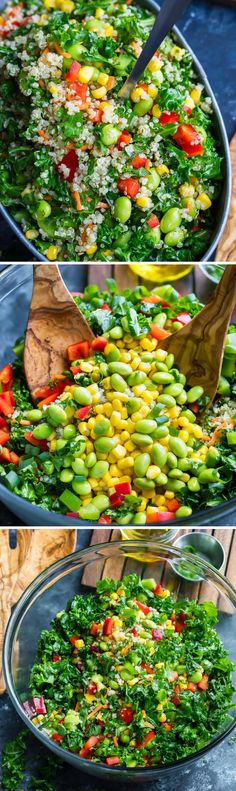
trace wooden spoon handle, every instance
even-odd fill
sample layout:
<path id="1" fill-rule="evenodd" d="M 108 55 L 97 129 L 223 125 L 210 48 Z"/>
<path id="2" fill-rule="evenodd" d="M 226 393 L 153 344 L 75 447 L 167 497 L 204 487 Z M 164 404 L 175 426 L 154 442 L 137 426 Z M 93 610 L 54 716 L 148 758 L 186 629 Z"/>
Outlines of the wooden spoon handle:
<path id="1" fill-rule="evenodd" d="M 226 329 L 236 303 L 236 266 L 232 264 L 227 264 L 222 276 L 217 286 L 214 291 L 210 300 L 207 304 L 207 309 L 214 308 L 214 313 L 218 322 L 220 317 L 222 320 L 222 324 L 226 326 Z"/>

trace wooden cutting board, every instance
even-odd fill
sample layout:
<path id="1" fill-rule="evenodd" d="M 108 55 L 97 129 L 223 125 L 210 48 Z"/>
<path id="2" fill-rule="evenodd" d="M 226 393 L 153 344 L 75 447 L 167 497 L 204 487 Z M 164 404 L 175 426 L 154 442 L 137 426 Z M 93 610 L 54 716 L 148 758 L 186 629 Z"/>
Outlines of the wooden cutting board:
<path id="1" fill-rule="evenodd" d="M 11 612 L 11 608 L 18 600 L 25 589 L 35 577 L 51 564 L 74 551 L 76 547 L 76 529 L 53 529 L 49 530 L 37 529 L 16 529 L 16 547 L 11 549 L 9 538 L 10 534 L 8 529 L 1 529 L 0 534 L 0 695 L 5 691 L 5 683 L 2 671 L 2 649 L 5 631 Z"/>
<path id="2" fill-rule="evenodd" d="M 230 146 L 232 169 L 232 195 L 229 215 L 223 235 L 220 240 L 216 254 L 215 261 L 223 263 L 230 262 L 236 262 L 236 132 L 231 141 Z"/>

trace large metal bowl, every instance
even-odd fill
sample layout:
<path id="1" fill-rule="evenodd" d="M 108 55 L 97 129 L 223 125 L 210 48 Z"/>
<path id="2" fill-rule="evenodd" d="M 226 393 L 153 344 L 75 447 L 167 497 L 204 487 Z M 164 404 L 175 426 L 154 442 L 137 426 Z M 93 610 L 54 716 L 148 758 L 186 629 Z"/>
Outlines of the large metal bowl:
<path id="1" fill-rule="evenodd" d="M 209 83 L 205 72 L 198 59 L 177 27 L 175 26 L 173 30 L 181 47 L 184 47 L 191 54 L 195 71 L 199 78 L 200 82 L 204 85 L 206 92 L 212 101 L 214 131 L 219 144 L 219 152 L 222 156 L 223 160 L 223 179 L 222 190 L 218 200 L 215 205 L 215 222 L 214 229 L 209 246 L 201 260 L 206 261 L 211 259 L 214 253 L 225 226 L 229 210 L 231 195 L 231 184 L 232 180 L 231 171 L 231 161 L 230 157 L 229 144 L 223 119 L 218 105 L 213 92 Z M 10 226 L 20 241 L 25 245 L 32 256 L 32 259 L 43 261 L 48 260 L 36 248 L 32 243 L 25 238 L 24 234 L 7 209 L 0 203 L 0 210 L 4 218 Z M 136 2 L 142 6 L 147 8 L 155 14 L 159 11 L 159 7 L 155 0 L 136 0 Z"/>
<path id="2" fill-rule="evenodd" d="M 23 264 L 21 265 L 11 265 L 0 274 L 0 312 L 2 324 L 2 329 L 0 363 L 0 368 L 13 357 L 12 350 L 17 335 L 23 334 L 26 326 L 32 287 L 32 264 Z M 70 527 L 81 526 L 85 527 L 89 524 L 79 519 L 69 518 L 55 512 L 50 512 L 37 506 L 9 491 L 4 485 L 0 483 L 0 500 L 28 526 L 63 526 Z M 198 512 L 187 518 L 173 522 L 175 527 L 182 526 L 223 525 L 221 526 L 236 525 L 236 497 L 218 506 Z M 64 280 L 71 291 L 82 291 L 85 284 L 85 273 L 84 268 L 76 265 L 64 264 L 60 266 Z M 98 526 L 94 522 L 90 525 Z"/>

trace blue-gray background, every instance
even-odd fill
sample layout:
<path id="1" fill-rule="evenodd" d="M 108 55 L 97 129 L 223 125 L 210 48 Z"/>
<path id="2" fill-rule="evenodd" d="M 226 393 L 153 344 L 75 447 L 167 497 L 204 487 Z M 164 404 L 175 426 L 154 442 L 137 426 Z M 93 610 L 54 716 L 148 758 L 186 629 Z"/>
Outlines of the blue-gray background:
<path id="1" fill-rule="evenodd" d="M 198 57 L 205 70 L 221 110 L 229 139 L 236 130 L 236 63 L 235 52 L 236 30 L 236 6 L 232 7 L 222 4 L 217 5 L 211 0 L 193 0 L 190 4 L 178 25 L 192 48 Z M 8 228 L 5 222 L 0 219 L 0 245 L 2 260 L 15 261 L 30 260 L 30 254 Z M 0 0 L 0 8 L 4 3 Z"/>

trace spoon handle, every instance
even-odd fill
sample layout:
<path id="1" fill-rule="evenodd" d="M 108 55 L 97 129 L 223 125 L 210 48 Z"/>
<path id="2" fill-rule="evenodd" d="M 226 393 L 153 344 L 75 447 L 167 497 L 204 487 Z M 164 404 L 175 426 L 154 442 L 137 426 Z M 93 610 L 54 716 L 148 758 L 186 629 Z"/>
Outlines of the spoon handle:
<path id="1" fill-rule="evenodd" d="M 236 304 L 236 264 L 226 264 L 226 266 L 222 276 L 212 295 L 211 299 L 207 306 L 209 308 L 210 303 L 214 303 L 214 314 L 219 318 L 220 314 L 222 320 L 222 324 L 227 327 Z"/>
<path id="2" fill-rule="evenodd" d="M 140 77 L 151 59 L 167 34 L 181 15 L 191 0 L 164 0 L 151 32 L 137 61 L 131 73 L 118 93 L 122 98 L 128 98 L 134 86 Z"/>

